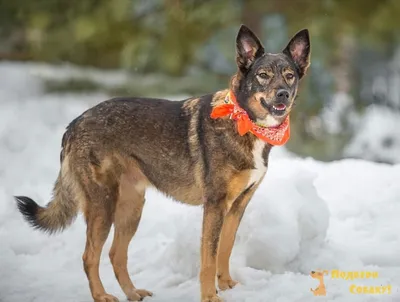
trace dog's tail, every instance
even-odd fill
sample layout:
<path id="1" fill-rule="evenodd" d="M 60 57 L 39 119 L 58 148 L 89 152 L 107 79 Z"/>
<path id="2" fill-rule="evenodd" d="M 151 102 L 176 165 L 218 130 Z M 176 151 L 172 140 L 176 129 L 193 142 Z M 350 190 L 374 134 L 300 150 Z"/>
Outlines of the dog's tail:
<path id="1" fill-rule="evenodd" d="M 63 230 L 73 222 L 78 213 L 79 209 L 78 203 L 70 193 L 68 184 L 63 184 L 61 172 L 60 173 L 54 187 L 52 200 L 44 207 L 39 206 L 35 201 L 28 197 L 22 196 L 15 196 L 19 210 L 23 215 L 25 219 L 33 228 L 41 230 L 50 234 L 52 234 Z"/>

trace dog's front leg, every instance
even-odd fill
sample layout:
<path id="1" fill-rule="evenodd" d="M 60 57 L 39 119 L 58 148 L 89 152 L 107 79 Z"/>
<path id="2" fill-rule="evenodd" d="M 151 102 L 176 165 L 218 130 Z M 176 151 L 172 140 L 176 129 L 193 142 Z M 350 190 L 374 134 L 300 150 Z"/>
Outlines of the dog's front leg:
<path id="1" fill-rule="evenodd" d="M 202 302 L 223 302 L 218 296 L 215 284 L 216 272 L 216 261 L 217 253 L 221 230 L 226 212 L 226 207 L 224 198 L 218 199 L 210 199 L 206 200 L 204 206 L 202 239 L 201 244 L 201 269 L 200 273 L 201 293 L 201 298 Z"/>
<path id="2" fill-rule="evenodd" d="M 217 267 L 218 285 L 220 290 L 225 290 L 233 287 L 238 283 L 232 279 L 230 273 L 229 264 L 230 258 L 234 244 L 237 231 L 246 208 L 248 204 L 255 192 L 259 184 L 250 187 L 241 194 L 238 197 L 233 203 L 224 220 L 220 238 L 217 259 Z"/>

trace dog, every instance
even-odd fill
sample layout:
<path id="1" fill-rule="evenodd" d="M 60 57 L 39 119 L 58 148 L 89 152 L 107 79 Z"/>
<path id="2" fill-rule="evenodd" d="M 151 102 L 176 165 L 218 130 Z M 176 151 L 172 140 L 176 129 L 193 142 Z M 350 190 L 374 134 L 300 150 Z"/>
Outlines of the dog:
<path id="1" fill-rule="evenodd" d="M 329 272 L 325 270 L 323 271 L 311 271 L 310 276 L 315 279 L 319 280 L 319 284 L 317 288 L 316 289 L 312 289 L 311 287 L 310 291 L 315 295 L 313 296 L 326 296 L 326 289 L 324 281 L 324 274 L 327 275 L 328 273 Z"/>
<path id="2" fill-rule="evenodd" d="M 85 111 L 68 125 L 62 139 L 59 174 L 54 186 L 52 200 L 43 208 L 27 196 L 15 196 L 19 210 L 32 227 L 53 234 L 61 231 L 73 222 L 79 211 L 83 212 L 87 226 L 86 233 L 87 239 L 83 257 L 84 270 L 87 276 L 93 300 L 97 302 L 113 302 L 119 300 L 105 291 L 99 276 L 100 254 L 113 224 L 114 236 L 109 255 L 116 278 L 129 301 L 137 301 L 153 294 L 149 291 L 136 288 L 131 281 L 127 268 L 127 253 L 129 244 L 137 229 L 145 202 L 146 188 L 154 187 L 175 200 L 192 205 L 204 205 L 201 244 L 201 266 L 199 276 L 202 302 L 215 302 L 222 301 L 216 288 L 216 278 L 220 290 L 232 289 L 237 283 L 230 276 L 229 261 L 237 230 L 246 207 L 266 174 L 270 149 L 276 145 L 283 145 L 290 136 L 289 114 L 293 107 L 300 81 L 305 75 L 310 63 L 310 41 L 308 29 L 303 29 L 294 35 L 282 52 L 274 54 L 267 53 L 259 39 L 247 26 L 241 25 L 236 38 L 236 54 L 237 72 L 232 76 L 228 89 L 202 96 L 178 101 L 150 98 L 115 98 L 104 101 Z"/>

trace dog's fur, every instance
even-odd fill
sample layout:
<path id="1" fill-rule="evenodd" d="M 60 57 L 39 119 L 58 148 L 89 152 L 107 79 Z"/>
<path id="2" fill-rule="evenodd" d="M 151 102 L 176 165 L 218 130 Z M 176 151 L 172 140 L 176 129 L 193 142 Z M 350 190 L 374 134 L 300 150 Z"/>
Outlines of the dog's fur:
<path id="1" fill-rule="evenodd" d="M 93 299 L 98 302 L 118 301 L 115 297 L 106 293 L 99 276 L 99 264 L 101 251 L 113 223 L 115 228 L 113 243 L 109 254 L 117 280 L 129 300 L 136 301 L 152 294 L 147 291 L 134 288 L 127 270 L 127 252 L 129 243 L 137 230 L 145 200 L 145 191 L 150 185 L 178 201 L 194 205 L 204 205 L 204 211 L 201 247 L 201 301 L 206 302 L 223 301 L 217 296 L 215 277 L 221 290 L 232 288 L 237 282 L 232 280 L 229 270 L 229 260 L 237 229 L 249 201 L 266 173 L 269 152 L 272 146 L 263 142 L 250 133 L 240 136 L 237 132 L 235 122 L 227 118 L 211 119 L 210 114 L 213 107 L 222 103 L 229 90 L 223 90 L 212 94 L 180 101 L 139 98 L 116 98 L 102 102 L 85 112 L 70 123 L 62 139 L 61 168 L 54 189 L 52 201 L 45 207 L 41 207 L 28 197 L 17 196 L 18 208 L 33 227 L 52 233 L 62 230 L 73 222 L 79 210 L 83 211 L 87 224 L 87 239 L 83 260 Z M 292 108 L 297 91 L 299 81 L 305 74 L 310 62 L 310 48 L 308 30 L 302 30 L 293 37 L 281 54 L 266 54 L 260 41 L 250 29 L 242 25 L 237 36 L 236 45 L 238 72 L 231 78 L 230 89 L 234 92 L 241 107 L 245 109 L 253 121 L 264 126 L 275 126 L 280 124 Z M 279 102 L 286 105 L 284 112 L 276 113 L 272 107 Z M 278 99 L 277 92 L 283 90 L 287 91 L 287 98 Z"/>

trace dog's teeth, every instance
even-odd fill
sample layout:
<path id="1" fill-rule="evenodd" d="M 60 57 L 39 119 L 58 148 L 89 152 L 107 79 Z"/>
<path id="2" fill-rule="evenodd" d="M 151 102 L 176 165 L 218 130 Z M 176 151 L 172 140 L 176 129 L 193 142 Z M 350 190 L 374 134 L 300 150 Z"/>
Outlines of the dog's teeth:
<path id="1" fill-rule="evenodd" d="M 281 108 L 277 108 L 277 107 L 273 105 L 272 107 L 274 107 L 272 108 L 278 111 L 282 111 L 286 109 L 286 106 L 282 106 Z"/>

